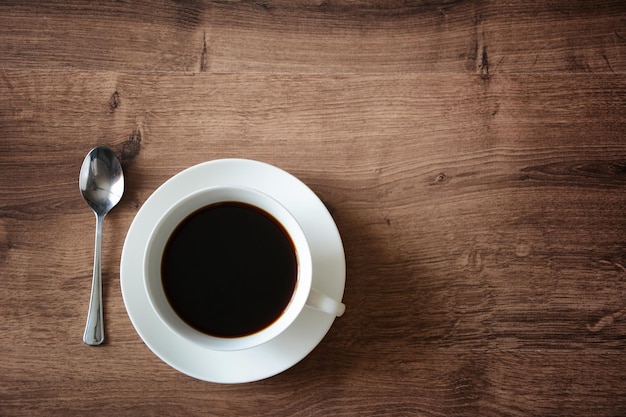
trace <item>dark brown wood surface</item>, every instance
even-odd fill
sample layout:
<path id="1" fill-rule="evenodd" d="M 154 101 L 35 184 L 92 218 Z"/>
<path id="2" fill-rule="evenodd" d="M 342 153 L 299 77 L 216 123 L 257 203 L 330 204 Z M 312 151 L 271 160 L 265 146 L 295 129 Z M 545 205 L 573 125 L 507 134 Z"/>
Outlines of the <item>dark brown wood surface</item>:
<path id="1" fill-rule="evenodd" d="M 397 1 L 87 2 L 1 2 L 0 7 L 0 416 L 170 415 L 367 416 L 626 416 L 626 4 L 621 1 Z M 346 312 L 311 355 L 286 372 L 262 381 L 236 386 L 197 381 L 172 369 L 150 352 L 133 329 L 123 304 L 119 282 L 120 255 L 127 229 L 148 195 L 174 174 L 196 163 L 227 157 L 251 158 L 277 165 L 304 180 L 327 205 L 342 235 L 347 255 Z M 96 348 L 82 344 L 92 268 L 94 219 L 77 190 L 78 169 L 87 151 L 96 144 L 111 145 L 123 161 L 127 181 L 124 198 L 105 220 L 103 261 L 106 343 Z"/>

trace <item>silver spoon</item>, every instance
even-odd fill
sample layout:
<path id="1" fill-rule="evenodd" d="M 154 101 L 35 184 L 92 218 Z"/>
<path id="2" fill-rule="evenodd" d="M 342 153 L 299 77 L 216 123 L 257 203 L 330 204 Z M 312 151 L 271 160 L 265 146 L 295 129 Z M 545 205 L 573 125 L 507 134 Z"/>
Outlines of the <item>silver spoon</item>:
<path id="1" fill-rule="evenodd" d="M 105 215 L 121 200 L 124 189 L 124 178 L 120 162 L 112 150 L 106 147 L 100 146 L 92 149 L 85 158 L 82 164 L 79 177 L 79 187 L 85 201 L 92 209 L 96 216 L 96 226 L 93 275 L 91 295 L 87 320 L 83 341 L 89 345 L 100 345 L 104 339 L 101 270 L 101 256 L 102 226 Z"/>

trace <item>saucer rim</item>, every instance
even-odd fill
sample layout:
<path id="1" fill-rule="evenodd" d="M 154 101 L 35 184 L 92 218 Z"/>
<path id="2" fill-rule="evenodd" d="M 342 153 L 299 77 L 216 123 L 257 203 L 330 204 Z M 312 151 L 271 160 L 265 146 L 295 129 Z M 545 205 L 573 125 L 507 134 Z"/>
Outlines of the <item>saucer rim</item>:
<path id="1" fill-rule="evenodd" d="M 275 339 L 258 346 L 244 350 L 232 351 L 218 351 L 198 346 L 167 329 L 149 305 L 146 310 L 147 295 L 143 290 L 143 281 L 131 277 L 140 276 L 145 254 L 140 245 L 146 242 L 159 217 L 181 198 L 200 189 L 218 185 L 235 185 L 253 188 L 267 194 L 286 207 L 301 226 L 310 244 L 314 267 L 313 286 L 340 301 L 343 297 L 345 285 L 345 255 L 340 235 L 335 223 L 325 205 L 309 187 L 294 176 L 275 166 L 263 162 L 245 159 L 229 158 L 204 162 L 185 169 L 169 179 L 154 191 L 142 206 L 131 224 L 124 243 L 120 265 L 120 280 L 124 303 L 131 322 L 142 340 L 155 355 L 175 369 L 197 379 L 219 383 L 242 383 L 260 380 L 276 375 L 290 368 L 302 360 L 321 342 L 336 318 L 310 308 L 305 307 L 293 324 Z M 188 358 L 180 351 L 186 351 L 197 360 L 190 366 Z M 262 366 L 242 366 L 241 363 L 254 364 L 262 363 Z M 228 363 L 235 364 L 229 368 Z"/>

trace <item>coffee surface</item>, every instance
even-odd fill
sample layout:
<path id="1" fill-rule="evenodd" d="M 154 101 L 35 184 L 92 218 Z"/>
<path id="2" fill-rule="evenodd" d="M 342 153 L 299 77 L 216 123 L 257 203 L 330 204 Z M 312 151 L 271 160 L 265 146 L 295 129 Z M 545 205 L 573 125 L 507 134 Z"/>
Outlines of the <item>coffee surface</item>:
<path id="1" fill-rule="evenodd" d="M 297 261 L 295 249 L 289 236 L 282 226 L 270 215 L 257 207 L 237 202 L 225 202 L 207 206 L 196 211 L 184 219 L 173 232 L 165 246 L 161 267 L 162 284 L 169 303 L 182 320 L 201 332 L 218 337 L 240 337 L 258 332 L 273 323 L 282 313 L 289 302 L 295 289 L 297 277 Z"/>

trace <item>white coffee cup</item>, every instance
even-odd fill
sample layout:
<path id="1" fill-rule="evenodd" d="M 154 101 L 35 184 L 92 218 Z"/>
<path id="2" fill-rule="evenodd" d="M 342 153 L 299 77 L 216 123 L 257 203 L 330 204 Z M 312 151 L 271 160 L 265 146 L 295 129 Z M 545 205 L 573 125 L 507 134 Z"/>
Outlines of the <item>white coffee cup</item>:
<path id="1" fill-rule="evenodd" d="M 266 194 L 248 187 L 232 186 L 216 186 L 200 190 L 181 199 L 164 213 L 151 232 L 145 252 L 143 271 L 143 280 L 150 304 L 158 316 L 169 329 L 186 339 L 213 350 L 240 350 L 254 347 L 274 339 L 291 325 L 305 307 L 313 308 L 334 316 L 341 316 L 345 309 L 345 305 L 318 291 L 313 288 L 313 265 L 310 248 L 305 235 L 297 221 L 285 207 L 273 198 Z M 237 202 L 253 206 L 273 218 L 287 233 L 295 250 L 297 262 L 297 275 L 295 288 L 287 305 L 278 318 L 269 325 L 254 333 L 238 337 L 219 337 L 196 330 L 179 317 L 170 304 L 164 290 L 161 277 L 161 262 L 166 245 L 171 235 L 181 222 L 194 212 L 205 207 L 224 202 Z"/>

